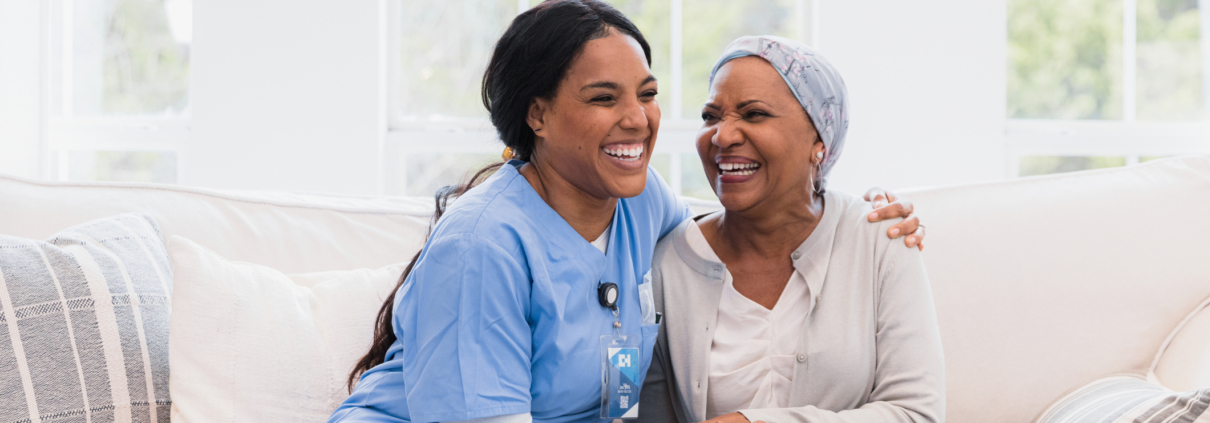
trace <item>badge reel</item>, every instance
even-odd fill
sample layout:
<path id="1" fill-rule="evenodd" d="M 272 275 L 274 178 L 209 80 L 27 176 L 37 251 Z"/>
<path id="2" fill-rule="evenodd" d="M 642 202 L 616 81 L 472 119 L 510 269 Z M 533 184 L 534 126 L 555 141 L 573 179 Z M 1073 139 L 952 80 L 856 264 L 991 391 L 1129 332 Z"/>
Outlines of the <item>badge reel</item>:
<path id="1" fill-rule="evenodd" d="M 615 319 L 613 326 L 615 334 L 601 336 L 602 378 L 601 419 L 633 419 L 638 417 L 638 406 L 640 390 L 637 380 L 641 364 L 640 351 L 642 346 L 640 337 L 622 335 L 617 302 L 619 289 L 615 283 L 604 283 L 599 286 L 598 297 L 601 305 L 611 310 Z"/>

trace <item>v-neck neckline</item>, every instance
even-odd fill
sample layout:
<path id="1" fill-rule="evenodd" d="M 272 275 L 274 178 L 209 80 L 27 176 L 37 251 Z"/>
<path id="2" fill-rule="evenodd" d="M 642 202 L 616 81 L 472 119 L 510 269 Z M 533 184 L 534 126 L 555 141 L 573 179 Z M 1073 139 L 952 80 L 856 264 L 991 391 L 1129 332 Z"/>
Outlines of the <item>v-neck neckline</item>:
<path id="1" fill-rule="evenodd" d="M 516 160 L 510 160 L 507 164 L 508 170 L 516 180 L 514 182 L 522 185 L 519 189 L 524 197 L 523 201 L 534 204 L 533 210 L 543 215 L 536 217 L 538 221 L 551 222 L 547 227 L 556 236 L 577 238 L 580 242 L 576 243 L 579 255 L 591 257 L 593 253 L 603 261 L 615 247 L 617 228 L 621 199 L 615 205 L 610 224 L 602 235 L 608 236 L 609 240 L 605 254 L 590 241 L 586 240 L 555 210 L 546 202 L 520 171 L 520 166 L 527 162 Z"/>
<path id="2" fill-rule="evenodd" d="M 785 301 L 790 285 L 797 275 L 803 278 L 805 283 L 805 278 L 799 274 L 798 270 L 794 269 L 778 297 L 772 308 L 767 308 L 753 299 L 739 292 L 734 286 L 734 277 L 729 269 L 724 269 L 724 296 L 729 291 L 742 298 L 747 305 L 768 313 L 768 318 L 772 319 L 773 315 Z M 685 235 L 692 251 L 705 259 L 721 262 L 717 255 L 709 245 L 695 218 L 690 224 Z"/>
<path id="3" fill-rule="evenodd" d="M 819 224 L 791 255 L 794 268 L 806 281 L 812 310 L 822 290 L 831 256 L 836 230 L 843 211 L 840 199 L 832 192 L 824 192 L 825 205 Z M 692 246 L 686 233 L 673 240 L 673 246 L 683 262 L 709 277 L 717 277 L 721 283 L 730 275 L 726 265 L 719 258 L 707 241 L 705 245 L 709 255 Z M 697 227 L 698 216 L 685 224 Z M 696 230 L 705 242 L 699 226 Z"/>

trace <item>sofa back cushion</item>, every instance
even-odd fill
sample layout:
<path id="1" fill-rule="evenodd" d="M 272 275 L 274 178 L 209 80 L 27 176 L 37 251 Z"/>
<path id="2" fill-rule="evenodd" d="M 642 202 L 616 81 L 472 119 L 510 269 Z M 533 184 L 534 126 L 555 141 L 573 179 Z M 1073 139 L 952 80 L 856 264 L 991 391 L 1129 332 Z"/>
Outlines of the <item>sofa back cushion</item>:
<path id="1" fill-rule="evenodd" d="M 169 390 L 168 335 L 172 276 L 161 235 L 154 221 L 145 216 L 128 214 L 81 224 L 64 230 L 43 241 L 0 235 L 0 421 L 108 421 L 169 422 L 170 395 Z"/>
<path id="2" fill-rule="evenodd" d="M 391 197 L 368 198 L 279 193 L 227 191 L 136 183 L 72 183 L 35 181 L 0 175 L 0 233 L 40 240 L 62 228 L 92 219 L 128 212 L 144 213 L 157 221 L 166 236 L 178 235 L 192 240 L 230 259 L 262 264 L 290 273 L 298 273 L 359 268 L 375 268 L 410 259 L 406 252 L 413 251 L 422 244 L 433 205 L 431 199 Z"/>
<path id="3" fill-rule="evenodd" d="M 1210 256 L 1210 218 L 1210 158 L 1190 157 L 1159 160 L 1131 167 L 908 192 L 929 232 L 923 252 L 932 285 L 946 359 L 948 416 L 954 422 L 1020 422 L 1034 420 L 1046 406 L 1068 390 L 1113 373 L 1146 374 L 1163 340 L 1210 292 L 1210 266 L 1204 266 Z"/>

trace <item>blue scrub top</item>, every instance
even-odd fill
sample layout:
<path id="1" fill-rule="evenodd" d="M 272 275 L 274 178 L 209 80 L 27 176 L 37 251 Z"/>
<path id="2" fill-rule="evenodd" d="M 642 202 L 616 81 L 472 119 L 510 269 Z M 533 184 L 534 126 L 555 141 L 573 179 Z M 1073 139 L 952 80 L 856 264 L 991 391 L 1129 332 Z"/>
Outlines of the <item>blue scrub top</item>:
<path id="1" fill-rule="evenodd" d="M 397 339 L 387 353 L 385 362 L 365 373 L 354 391 L 332 416 L 329 422 L 430 422 L 463 420 L 529 412 L 535 422 L 600 421 L 602 359 L 599 337 L 615 333 L 613 313 L 598 302 L 597 289 L 600 282 L 613 282 L 619 286 L 618 308 L 622 334 L 642 338 L 640 386 L 647 372 L 659 325 L 642 325 L 637 286 L 649 270 L 656 241 L 691 216 L 687 205 L 676 196 L 654 170 L 648 168 L 646 188 L 638 197 L 619 199 L 610 230 L 606 255 L 582 237 L 540 197 L 517 168 L 525 162 L 511 161 L 485 182 L 460 197 L 441 218 L 408 279 L 396 295 L 393 326 Z"/>

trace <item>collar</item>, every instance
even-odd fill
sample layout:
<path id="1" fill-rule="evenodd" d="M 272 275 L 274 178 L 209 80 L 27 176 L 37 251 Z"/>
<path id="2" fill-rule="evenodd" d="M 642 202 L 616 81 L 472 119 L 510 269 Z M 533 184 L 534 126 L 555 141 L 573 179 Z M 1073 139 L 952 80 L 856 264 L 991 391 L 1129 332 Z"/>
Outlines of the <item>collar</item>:
<path id="1" fill-rule="evenodd" d="M 807 281 L 810 297 L 809 310 L 813 310 L 821 294 L 829 262 L 832 254 L 836 231 L 842 211 L 842 202 L 833 192 L 824 192 L 825 207 L 819 223 L 809 236 L 790 255 L 795 270 L 802 274 Z M 700 215 L 688 220 L 676 232 L 673 242 L 674 247 L 683 262 L 710 280 L 723 280 L 726 273 L 726 265 L 720 261 L 716 255 L 703 256 L 693 249 L 688 240 L 688 225 L 695 225 Z"/>

